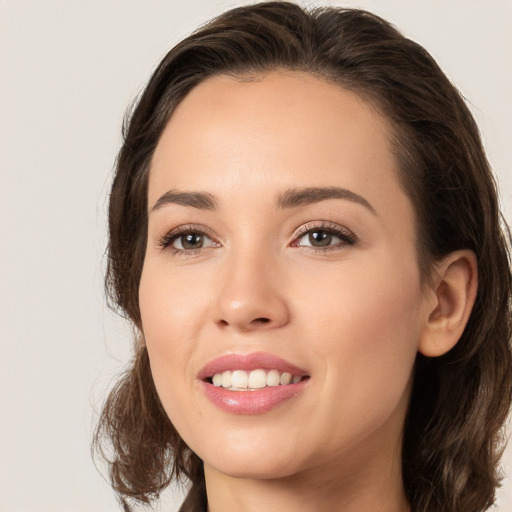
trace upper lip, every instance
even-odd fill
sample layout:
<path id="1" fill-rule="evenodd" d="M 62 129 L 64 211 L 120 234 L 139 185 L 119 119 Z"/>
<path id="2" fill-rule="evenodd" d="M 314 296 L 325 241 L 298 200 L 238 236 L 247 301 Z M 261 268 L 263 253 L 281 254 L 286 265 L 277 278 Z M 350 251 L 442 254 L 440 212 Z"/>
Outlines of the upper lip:
<path id="1" fill-rule="evenodd" d="M 301 376 L 308 375 L 308 372 L 285 360 L 275 355 L 262 352 L 256 352 L 247 354 L 226 354 L 210 361 L 201 369 L 198 375 L 198 379 L 203 380 L 207 379 L 218 373 L 221 373 L 227 370 L 244 370 L 249 371 L 259 369 L 269 370 L 275 369 L 281 372 L 288 372 L 292 374 Z"/>

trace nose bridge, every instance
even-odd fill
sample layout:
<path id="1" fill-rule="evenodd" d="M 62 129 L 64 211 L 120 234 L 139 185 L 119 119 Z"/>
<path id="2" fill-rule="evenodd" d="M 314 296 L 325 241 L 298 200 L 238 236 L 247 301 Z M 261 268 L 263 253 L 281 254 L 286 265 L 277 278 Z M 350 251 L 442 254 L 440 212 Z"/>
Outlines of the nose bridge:
<path id="1" fill-rule="evenodd" d="M 267 248 L 255 247 L 249 244 L 233 248 L 226 260 L 222 286 L 219 292 L 218 301 L 217 322 L 223 326 L 229 326 L 244 331 L 279 327 L 287 323 L 289 319 L 289 311 L 285 293 L 280 285 L 278 256 Z"/>

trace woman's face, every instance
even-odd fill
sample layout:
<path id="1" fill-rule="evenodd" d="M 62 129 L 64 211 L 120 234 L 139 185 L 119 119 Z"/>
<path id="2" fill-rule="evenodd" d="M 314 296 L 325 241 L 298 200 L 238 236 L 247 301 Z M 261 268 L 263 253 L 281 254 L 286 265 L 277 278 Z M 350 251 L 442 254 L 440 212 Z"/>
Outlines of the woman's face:
<path id="1" fill-rule="evenodd" d="M 401 431 L 407 407 L 413 365 L 428 309 L 420 284 L 412 204 L 400 186 L 385 121 L 362 98 L 337 86 L 305 74 L 276 72 L 246 82 L 222 76 L 206 80 L 191 91 L 172 116 L 156 148 L 150 171 L 148 241 L 140 288 L 142 322 L 156 388 L 168 416 L 187 444 L 204 460 L 206 470 L 239 477 L 260 478 L 284 477 L 333 465 L 338 473 L 349 467 L 352 477 L 370 467 L 389 471 L 400 455 Z"/>

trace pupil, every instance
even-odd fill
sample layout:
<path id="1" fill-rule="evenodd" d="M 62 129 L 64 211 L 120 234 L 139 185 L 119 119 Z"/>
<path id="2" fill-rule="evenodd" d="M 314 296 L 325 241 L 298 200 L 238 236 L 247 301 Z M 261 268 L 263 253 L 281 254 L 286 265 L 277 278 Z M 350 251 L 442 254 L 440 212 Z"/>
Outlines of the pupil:
<path id="1" fill-rule="evenodd" d="M 184 235 L 182 238 L 182 245 L 184 249 L 196 249 L 202 247 L 203 243 L 203 236 L 204 235 L 191 233 L 191 234 Z"/>
<path id="2" fill-rule="evenodd" d="M 319 247 L 329 246 L 332 240 L 332 235 L 325 231 L 314 231 L 309 234 L 309 240 L 312 246 Z"/>

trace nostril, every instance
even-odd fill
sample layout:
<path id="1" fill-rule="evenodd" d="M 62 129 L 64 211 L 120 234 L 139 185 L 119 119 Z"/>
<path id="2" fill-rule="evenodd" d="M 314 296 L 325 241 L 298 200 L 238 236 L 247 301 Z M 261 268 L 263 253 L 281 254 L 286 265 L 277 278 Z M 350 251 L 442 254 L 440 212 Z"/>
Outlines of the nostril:
<path id="1" fill-rule="evenodd" d="M 269 323 L 270 321 L 270 319 L 263 317 L 259 318 L 257 318 L 252 321 L 252 323 Z"/>
<path id="2" fill-rule="evenodd" d="M 270 323 L 272 321 L 268 318 L 264 317 L 260 317 L 252 320 L 249 324 L 254 326 L 257 325 L 261 325 Z M 220 319 L 222 320 L 219 320 L 219 324 L 224 327 L 229 326 L 230 322 L 224 319 Z"/>

